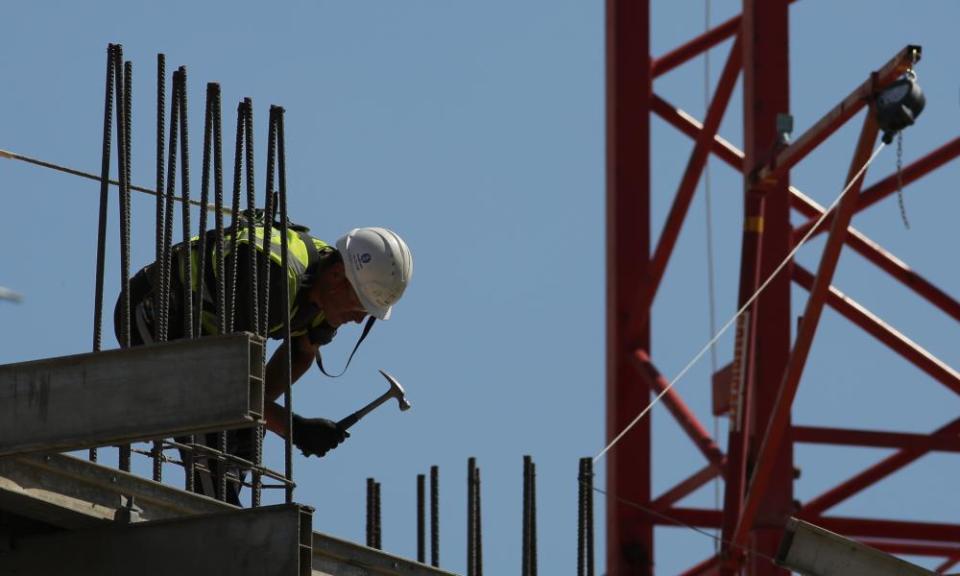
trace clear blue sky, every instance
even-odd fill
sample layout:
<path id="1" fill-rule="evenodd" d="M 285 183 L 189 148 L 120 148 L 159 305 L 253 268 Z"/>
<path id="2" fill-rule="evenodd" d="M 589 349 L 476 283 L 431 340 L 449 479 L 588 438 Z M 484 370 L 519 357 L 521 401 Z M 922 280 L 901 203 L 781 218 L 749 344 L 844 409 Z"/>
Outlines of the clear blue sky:
<path id="1" fill-rule="evenodd" d="M 231 158 L 235 102 L 250 95 L 256 107 L 259 188 L 263 183 L 268 105 L 285 105 L 291 214 L 330 241 L 354 226 L 389 226 L 405 237 L 415 253 L 415 278 L 391 320 L 379 325 L 343 379 L 329 380 L 312 370 L 295 388 L 296 408 L 303 415 L 340 418 L 383 391 L 377 367 L 393 372 L 407 388 L 413 411 L 381 410 L 356 427 L 352 439 L 323 460 L 297 458 L 298 501 L 316 507 L 315 529 L 362 542 L 365 478 L 374 475 L 383 484 L 384 548 L 400 555 L 415 556 L 415 476 L 439 464 L 442 481 L 442 566 L 461 573 L 465 565 L 466 458 L 478 456 L 484 479 L 485 565 L 492 575 L 520 571 L 522 454 L 533 454 L 538 465 L 541 571 L 552 574 L 573 573 L 575 563 L 577 458 L 598 453 L 604 440 L 604 106 L 603 3 L 580 0 L 462 2 L 415 0 L 404 2 L 291 2 L 281 9 L 262 3 L 19 3 L 6 7 L 0 26 L 0 67 L 6 80 L 0 90 L 0 147 L 95 172 L 99 168 L 105 50 L 108 42 L 120 42 L 135 65 L 133 181 L 153 187 L 155 53 L 166 52 L 168 67 L 189 66 L 193 189 L 198 192 L 204 84 L 216 80 L 223 86 L 226 157 Z M 98 187 L 96 183 L 5 160 L 0 164 L 5 220 L 0 229 L 1 283 L 26 295 L 19 306 L 0 301 L 1 363 L 88 351 L 91 339 Z M 946 1 L 802 1 L 792 7 L 791 99 L 799 133 L 908 42 L 925 46 L 919 73 L 929 101 L 920 124 L 905 135 L 905 163 L 955 136 L 960 115 L 955 62 L 960 5 Z M 796 422 L 927 432 L 957 415 L 959 399 L 829 310 L 824 316 L 795 407 Z M 952 294 L 960 294 L 960 277 L 949 256 L 957 241 L 957 165 L 952 165 L 905 190 L 912 229 L 904 230 L 894 197 L 856 217 L 854 224 Z M 708 339 L 703 194 L 692 209 L 655 307 L 653 355 L 662 372 L 671 377 Z M 841 289 L 948 363 L 960 366 L 956 325 L 848 250 L 835 280 Z M 932 456 L 836 509 L 841 514 L 947 520 L 960 514 L 953 482 L 960 470 L 954 457 Z M 740 180 L 721 163 L 712 162 L 719 323 L 735 311 L 741 221 Z M 887 451 L 798 448 L 798 498 L 805 499 L 884 456 Z M 824 205 L 839 192 L 858 128 L 853 123 L 794 171 L 793 183 Z M 692 146 L 688 139 L 654 120 L 653 233 L 657 234 Z M 654 410 L 656 493 L 703 465 L 662 407 Z M 653 54 L 660 54 L 704 29 L 704 1 L 654 2 Z M 657 574 L 675 574 L 712 549 L 711 540 L 679 529 L 658 529 Z M 697 60 L 657 81 L 656 92 L 700 118 L 703 112 L 703 60 Z M 134 266 L 144 266 L 153 254 L 153 199 L 137 195 L 134 204 Z M 706 357 L 678 388 L 709 427 L 709 361 Z M 741 144 L 739 91 L 720 131 L 735 144 Z M 112 228 L 107 300 L 111 308 L 117 292 L 118 235 Z M 338 366 L 358 333 L 345 329 L 325 355 Z M 896 154 L 889 148 L 878 159 L 867 183 L 894 170 Z M 714 23 L 736 14 L 739 2 L 712 0 Z M 714 81 L 729 50 L 729 42 L 711 52 Z M 801 251 L 799 261 L 814 266 L 823 240 Z M 713 486 L 684 504 L 713 507 Z M 729 336 L 716 348 L 721 365 L 732 356 Z M 281 467 L 280 443 L 269 443 L 270 461 Z M 603 500 L 598 494 L 598 536 L 602 536 Z M 806 294 L 796 291 L 795 312 L 800 315 Z"/>

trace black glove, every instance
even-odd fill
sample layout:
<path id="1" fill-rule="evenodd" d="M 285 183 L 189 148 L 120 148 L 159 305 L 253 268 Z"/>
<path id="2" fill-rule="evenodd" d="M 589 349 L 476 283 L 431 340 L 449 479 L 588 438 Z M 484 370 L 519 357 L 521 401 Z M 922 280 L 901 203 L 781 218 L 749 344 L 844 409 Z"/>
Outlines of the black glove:
<path id="1" fill-rule="evenodd" d="M 322 418 L 304 418 L 293 414 L 293 436 L 292 441 L 295 446 L 301 450 L 304 456 L 315 455 L 321 457 L 341 443 L 351 435 L 345 429 L 341 429 L 335 422 Z"/>

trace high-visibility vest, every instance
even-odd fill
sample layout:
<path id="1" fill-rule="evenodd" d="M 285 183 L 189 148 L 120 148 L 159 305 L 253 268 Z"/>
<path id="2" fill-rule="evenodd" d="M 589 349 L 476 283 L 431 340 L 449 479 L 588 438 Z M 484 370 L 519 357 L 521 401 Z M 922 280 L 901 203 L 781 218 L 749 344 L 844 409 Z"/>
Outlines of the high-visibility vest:
<path id="1" fill-rule="evenodd" d="M 297 318 L 298 309 L 297 295 L 300 289 L 310 283 L 321 253 L 332 251 L 334 247 L 301 231 L 287 230 L 288 251 L 287 284 L 289 299 L 289 317 L 298 319 L 297 326 L 291 326 L 291 336 L 299 336 L 322 323 L 325 318 L 323 312 L 318 312 L 313 318 Z M 202 298 L 205 303 L 201 320 L 205 334 L 219 334 L 211 284 L 205 281 Z M 217 280 L 216 259 L 216 245 L 214 233 L 210 231 L 207 239 L 206 278 Z M 199 289 L 199 237 L 191 238 L 191 289 L 196 293 Z M 282 265 L 282 236 L 279 228 L 272 228 L 269 246 L 269 258 L 278 267 Z M 257 225 L 254 229 L 255 240 L 253 244 L 258 253 L 263 253 L 265 229 Z M 237 245 L 250 244 L 248 228 L 244 227 L 237 234 Z M 186 273 L 186 267 L 182 261 L 182 249 L 178 253 L 178 272 L 182 283 Z M 227 233 L 224 240 L 225 257 L 229 257 L 232 243 L 231 236 Z M 269 335 L 276 337 L 283 326 L 282 321 L 269 327 Z M 270 294 L 271 299 L 281 296 Z M 243 261 L 238 266 L 247 266 Z"/>

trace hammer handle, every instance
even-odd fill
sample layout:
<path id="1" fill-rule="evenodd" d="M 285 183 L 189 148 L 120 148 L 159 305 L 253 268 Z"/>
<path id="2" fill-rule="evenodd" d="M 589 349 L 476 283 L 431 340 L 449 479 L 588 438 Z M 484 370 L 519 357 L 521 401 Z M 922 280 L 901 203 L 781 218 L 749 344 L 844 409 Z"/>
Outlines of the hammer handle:
<path id="1" fill-rule="evenodd" d="M 344 430 L 349 428 L 370 412 L 375 409 L 393 396 L 392 391 L 388 391 L 364 407 L 341 420 L 337 423 L 338 427 Z"/>

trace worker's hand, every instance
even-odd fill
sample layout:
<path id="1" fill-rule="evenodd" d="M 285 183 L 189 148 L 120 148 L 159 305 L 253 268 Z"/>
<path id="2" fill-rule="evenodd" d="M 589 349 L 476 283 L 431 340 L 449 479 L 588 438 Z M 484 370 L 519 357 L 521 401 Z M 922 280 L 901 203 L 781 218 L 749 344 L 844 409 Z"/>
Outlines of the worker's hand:
<path id="1" fill-rule="evenodd" d="M 346 430 L 342 429 L 333 421 L 321 418 L 304 418 L 293 414 L 293 436 L 292 441 L 295 446 L 300 449 L 305 456 L 315 455 L 321 457 L 341 443 L 350 436 Z"/>

